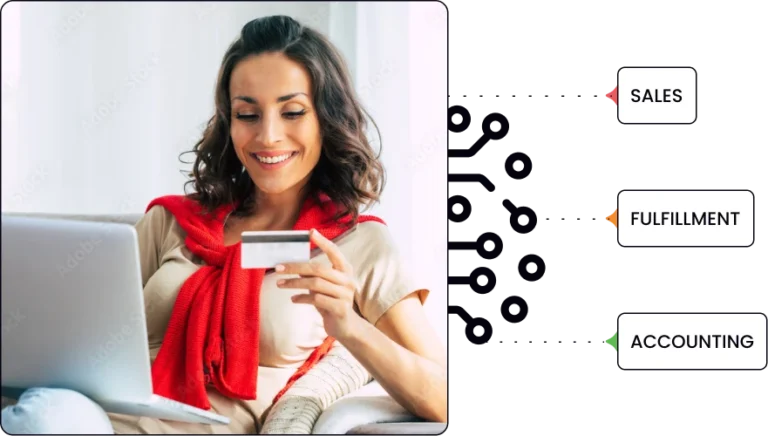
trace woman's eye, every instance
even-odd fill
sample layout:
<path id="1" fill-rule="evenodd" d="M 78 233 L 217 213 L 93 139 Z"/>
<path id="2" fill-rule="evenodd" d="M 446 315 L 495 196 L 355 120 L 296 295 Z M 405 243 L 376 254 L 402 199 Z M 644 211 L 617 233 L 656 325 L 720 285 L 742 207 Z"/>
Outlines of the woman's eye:
<path id="1" fill-rule="evenodd" d="M 246 120 L 255 120 L 257 117 L 257 115 L 253 114 L 239 114 L 239 112 L 236 116 L 237 119 Z"/>
<path id="2" fill-rule="evenodd" d="M 293 119 L 297 118 L 305 114 L 307 110 L 303 110 L 299 111 L 295 111 L 282 113 L 286 118 Z M 257 120 L 259 115 L 251 114 L 239 114 L 235 114 L 237 119 L 246 120 Z"/>
<path id="3" fill-rule="evenodd" d="M 305 114 L 306 112 L 306 110 L 300 110 L 302 111 L 298 111 L 286 112 L 285 111 L 284 116 L 290 119 L 294 119 L 299 117 Z"/>

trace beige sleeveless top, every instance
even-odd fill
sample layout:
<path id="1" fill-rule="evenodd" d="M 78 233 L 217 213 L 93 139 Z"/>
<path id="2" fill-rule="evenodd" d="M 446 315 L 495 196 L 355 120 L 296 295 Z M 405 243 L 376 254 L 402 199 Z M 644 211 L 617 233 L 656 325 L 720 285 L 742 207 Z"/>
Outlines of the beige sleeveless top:
<path id="1" fill-rule="evenodd" d="M 226 398 L 209 386 L 208 392 L 213 412 L 222 414 L 232 419 L 229 426 L 180 423 L 149 418 L 110 414 L 115 433 L 254 433 L 258 431 L 266 410 L 279 390 L 284 387 L 288 379 L 327 336 L 320 315 L 313 306 L 293 303 L 290 299 L 291 295 L 307 291 L 277 288 L 276 281 L 290 276 L 273 272 L 266 275 L 261 287 L 258 391 L 256 400 L 246 401 Z M 170 319 L 176 297 L 184 281 L 204 263 L 184 245 L 185 234 L 171 213 L 161 206 L 153 206 L 136 225 L 138 236 L 150 354 L 153 362 L 161 346 L 166 327 Z M 354 230 L 333 241 L 352 265 L 362 289 L 355 297 L 355 310 L 373 325 L 392 306 L 411 293 L 417 292 L 422 302 L 426 300 L 428 291 L 415 285 L 402 262 L 387 226 L 377 222 L 358 223 Z M 321 252 L 309 260 L 330 265 L 328 257 Z"/>

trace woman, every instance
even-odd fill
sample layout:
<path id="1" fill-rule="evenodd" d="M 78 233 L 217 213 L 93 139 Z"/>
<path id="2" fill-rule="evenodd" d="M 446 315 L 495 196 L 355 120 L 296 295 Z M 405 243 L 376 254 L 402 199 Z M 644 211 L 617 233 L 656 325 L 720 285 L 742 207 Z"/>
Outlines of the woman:
<path id="1" fill-rule="evenodd" d="M 216 111 L 196 147 L 192 175 L 193 194 L 155 199 L 137 226 L 139 241 L 155 392 L 232 418 L 228 426 L 190 424 L 114 414 L 108 415 L 116 433 L 211 433 L 258 433 L 275 400 L 288 395 L 336 350 L 348 351 L 404 409 L 427 420 L 445 422 L 447 413 L 446 356 L 422 309 L 428 291 L 410 284 L 385 223 L 375 217 L 359 215 L 358 210 L 377 201 L 384 185 L 384 171 L 365 136 L 365 113 L 356 99 L 344 62 L 335 48 L 320 34 L 283 15 L 249 21 L 224 56 L 215 93 Z M 239 262 L 239 244 L 242 231 L 311 229 L 311 243 L 320 251 L 307 263 L 279 265 L 272 271 L 247 271 L 229 266 Z M 248 284 L 242 289 L 232 287 L 243 282 Z"/>
<path id="2" fill-rule="evenodd" d="M 402 407 L 427 420 L 445 422 L 447 418 L 445 354 L 427 320 L 422 306 L 428 291 L 412 285 L 403 271 L 387 226 L 373 217 L 358 216 L 358 209 L 378 200 L 384 184 L 384 172 L 366 137 L 364 112 L 356 98 L 343 59 L 324 36 L 286 16 L 275 16 L 251 20 L 225 54 L 216 89 L 216 112 L 196 147 L 191 183 L 195 193 L 184 199 L 165 197 L 154 201 L 137 227 L 140 241 L 148 327 L 156 392 L 204 407 L 233 419 L 229 426 L 194 425 L 111 414 L 115 432 L 218 432 L 247 433 L 257 431 L 275 397 L 289 386 L 289 380 L 310 371 L 335 342 L 346 348 Z M 188 290 L 184 303 L 181 295 L 197 271 L 206 265 L 204 236 L 190 242 L 199 225 L 209 230 L 224 258 L 222 269 L 237 256 L 242 231 L 287 230 L 312 226 L 311 241 L 322 252 L 308 263 L 283 265 L 253 278 L 242 299 L 259 310 L 257 320 L 229 319 L 226 306 L 234 291 L 230 288 L 225 298 Z M 215 306 L 219 300 L 223 316 L 209 315 L 207 331 L 215 324 L 239 330 L 236 338 L 224 338 L 219 350 L 208 341 L 200 363 L 207 398 L 196 397 L 194 385 L 178 388 L 178 381 L 194 379 L 174 350 L 190 350 L 182 338 L 169 346 L 169 328 L 190 329 L 184 319 L 205 301 Z M 255 355 L 232 345 L 248 343 L 249 337 L 259 343 L 255 385 L 237 386 L 225 376 Z"/>

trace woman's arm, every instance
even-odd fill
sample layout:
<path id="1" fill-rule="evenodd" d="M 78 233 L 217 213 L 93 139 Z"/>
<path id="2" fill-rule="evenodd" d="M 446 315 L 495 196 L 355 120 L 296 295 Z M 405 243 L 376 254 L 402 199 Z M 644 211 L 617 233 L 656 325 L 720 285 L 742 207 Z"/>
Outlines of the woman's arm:
<path id="1" fill-rule="evenodd" d="M 275 266 L 275 271 L 285 274 L 298 274 L 299 278 L 278 280 L 277 286 L 289 289 L 309 289 L 309 294 L 296 294 L 290 298 L 294 303 L 315 305 L 322 317 L 325 331 L 342 343 L 371 374 L 391 397 L 407 410 L 417 416 L 432 421 L 447 422 L 448 408 L 448 389 L 445 351 L 428 320 L 418 292 L 411 292 L 398 265 L 399 261 L 395 251 L 381 252 L 392 245 L 390 241 L 383 242 L 375 254 L 379 268 L 375 278 L 366 278 L 367 286 L 361 288 L 351 265 L 336 245 L 314 229 L 310 234 L 310 239 L 328 255 L 331 266 L 314 263 L 294 263 Z M 389 308 L 384 301 L 402 292 L 411 293 Z M 359 307 L 362 314 L 357 314 L 353 307 L 357 296 L 360 300 Z M 384 314 L 379 317 L 373 307 L 385 308 Z"/>
<path id="2" fill-rule="evenodd" d="M 441 422 L 447 422 L 447 376 L 446 353 L 425 315 L 422 305 L 415 294 L 411 294 L 388 310 L 380 319 L 375 326 L 358 316 L 354 317 L 353 328 L 349 329 L 348 336 L 337 338 L 368 370 L 390 396 L 410 412 L 427 420 Z"/>

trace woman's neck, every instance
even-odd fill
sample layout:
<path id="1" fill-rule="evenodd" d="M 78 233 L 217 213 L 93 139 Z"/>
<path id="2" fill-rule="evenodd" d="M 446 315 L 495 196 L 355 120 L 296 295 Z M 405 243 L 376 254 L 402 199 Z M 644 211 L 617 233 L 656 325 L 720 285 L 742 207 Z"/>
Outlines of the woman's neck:
<path id="1" fill-rule="evenodd" d="M 248 227 L 254 230 L 287 230 L 292 228 L 298 218 L 306 197 L 306 185 L 298 185 L 286 191 L 276 194 L 269 194 L 256 189 L 254 205 L 253 210 L 247 219 L 249 223 Z"/>

